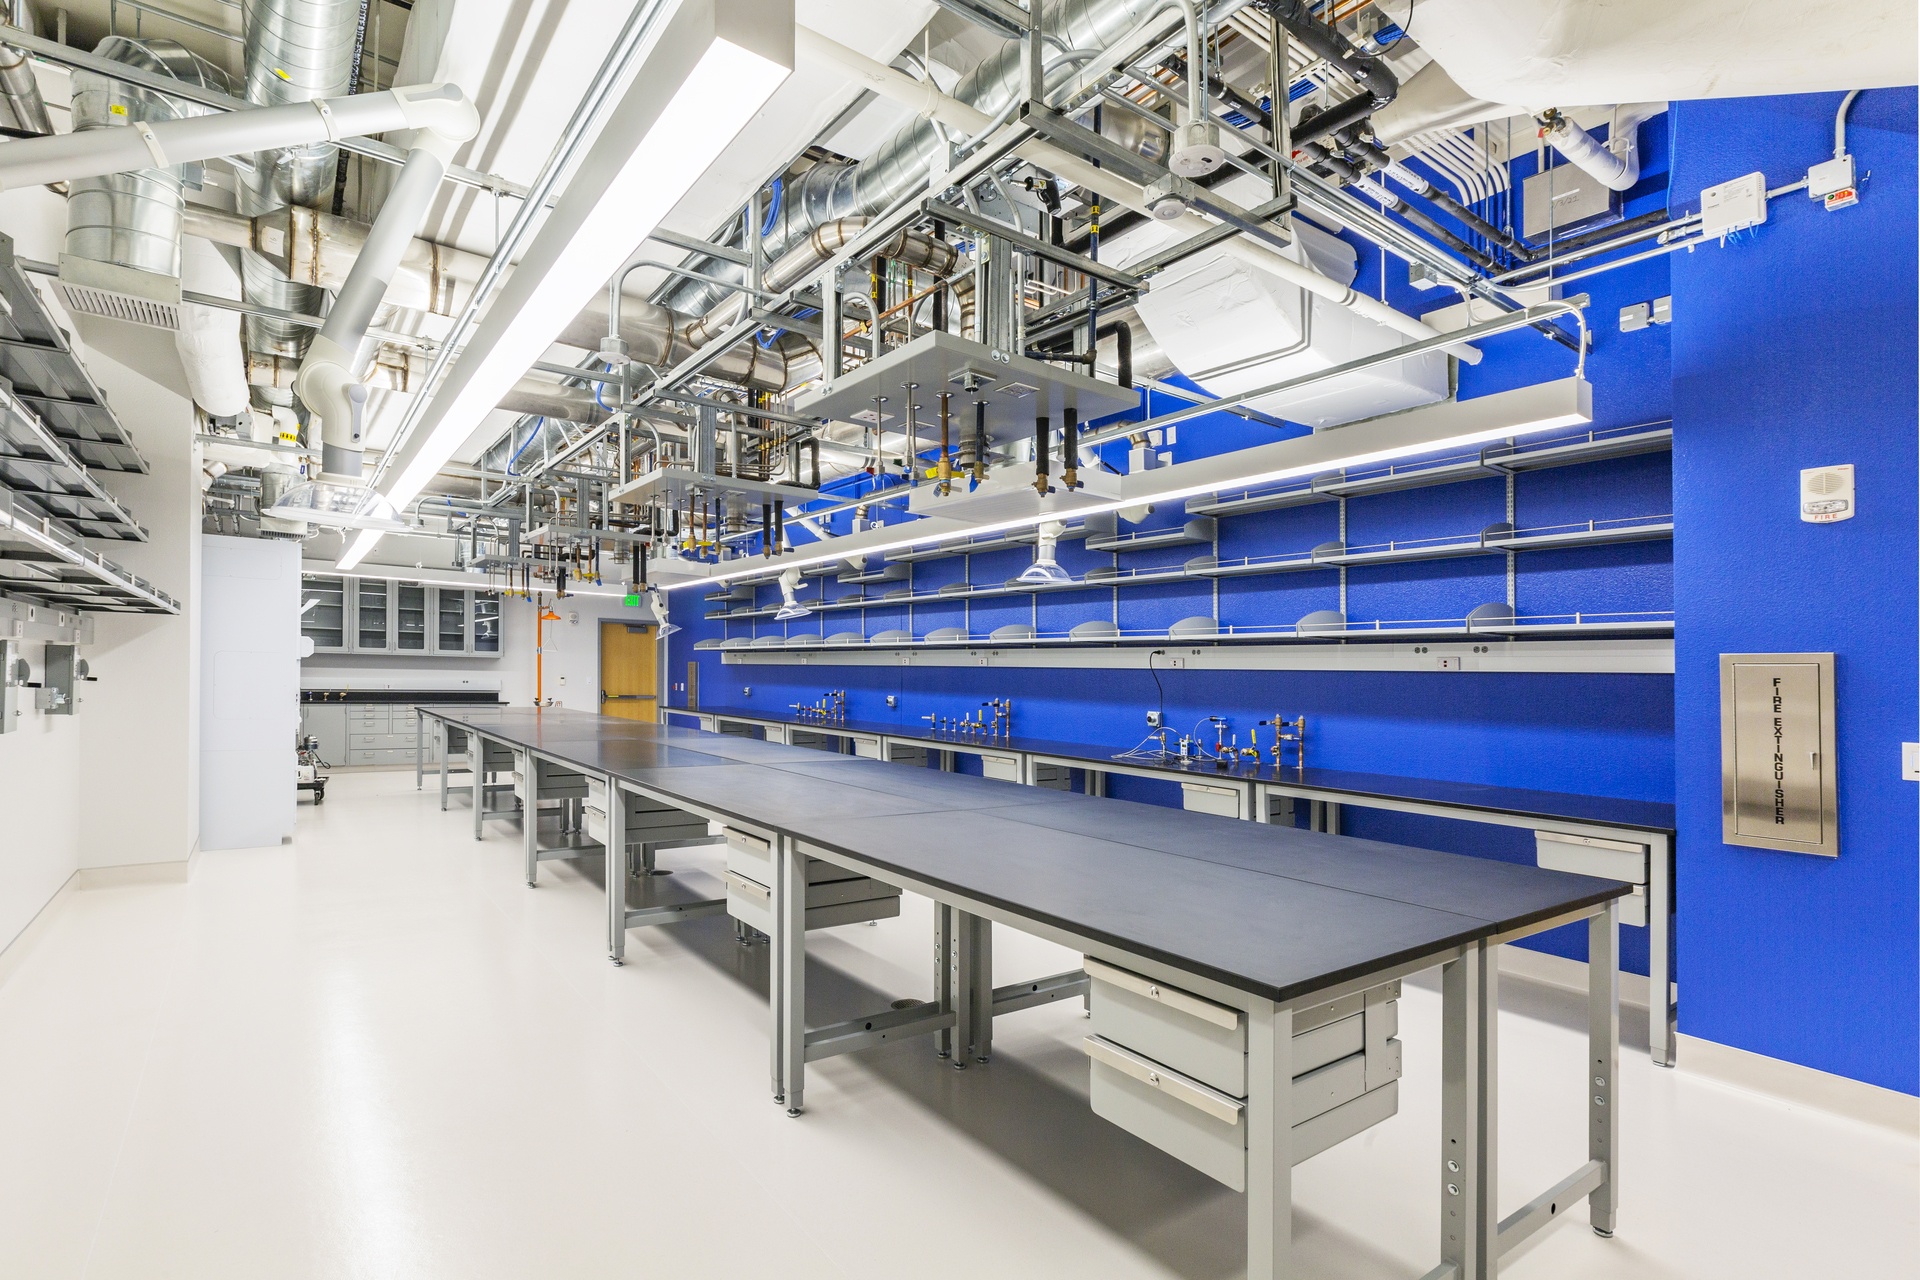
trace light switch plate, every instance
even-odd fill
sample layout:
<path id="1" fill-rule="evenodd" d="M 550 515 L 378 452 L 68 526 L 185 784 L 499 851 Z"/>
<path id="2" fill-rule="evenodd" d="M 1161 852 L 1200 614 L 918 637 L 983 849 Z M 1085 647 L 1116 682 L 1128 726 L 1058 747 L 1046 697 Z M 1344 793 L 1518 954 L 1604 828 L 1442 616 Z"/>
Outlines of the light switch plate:
<path id="1" fill-rule="evenodd" d="M 1920 782 L 1920 743 L 1902 743 L 1902 780 Z"/>

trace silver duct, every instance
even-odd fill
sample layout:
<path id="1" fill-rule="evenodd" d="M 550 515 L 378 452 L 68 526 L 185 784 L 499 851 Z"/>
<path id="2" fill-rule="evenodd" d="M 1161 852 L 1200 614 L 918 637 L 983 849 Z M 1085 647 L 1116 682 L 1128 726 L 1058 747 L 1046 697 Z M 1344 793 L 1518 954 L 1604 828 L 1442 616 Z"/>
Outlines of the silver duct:
<path id="1" fill-rule="evenodd" d="M 180 238 L 185 203 L 183 170 L 176 167 L 127 172 L 71 181 L 65 249 L 67 255 L 177 278 L 180 271 Z M 72 126 L 75 132 L 202 115 L 207 109 L 83 70 L 72 76 Z M 172 41 L 110 36 L 97 45 L 94 54 L 207 89 L 230 93 L 232 85 L 224 72 Z"/>
<path id="2" fill-rule="evenodd" d="M 854 165 L 815 165 L 785 191 L 781 211 L 765 242 L 767 259 L 777 259 L 823 224 L 845 218 L 874 216 L 927 181 L 943 141 L 943 129 L 923 116 L 902 127 L 874 153 Z M 1105 49 L 1155 13 L 1170 7 L 1169 0 L 1054 0 L 1043 8 L 1043 25 L 1049 41 L 1056 49 Z M 1022 44 L 1011 40 L 961 79 L 951 96 L 993 117 L 1021 93 L 1024 74 Z M 725 299 L 726 290 L 689 282 L 670 291 L 667 305 L 684 312 L 703 315 Z M 1164 139 L 1151 137 L 1122 112 L 1106 112 L 1102 122 L 1128 135 L 1115 139 L 1143 151 L 1164 145 Z M 710 259 L 700 270 L 724 279 L 741 278 L 739 265 Z M 1048 77 L 1050 90 L 1074 78 L 1076 68 L 1061 65 Z"/>
<path id="3" fill-rule="evenodd" d="M 244 97 L 262 106 L 284 105 L 349 94 L 354 35 L 359 11 L 359 0 L 244 0 Z M 313 206 L 331 194 L 338 152 L 330 143 L 256 154 L 249 162 L 236 157 L 234 167 L 239 180 L 238 205 L 245 216 L 262 215 L 289 205 Z M 323 304 L 318 287 L 294 282 L 276 264 L 249 248 L 241 251 L 243 291 L 249 304 L 317 315 Z M 296 358 L 304 355 L 313 331 L 298 325 L 250 316 L 246 323 L 250 348 Z"/>
<path id="4" fill-rule="evenodd" d="M 18 128 L 42 136 L 51 135 L 54 131 L 50 115 L 27 56 L 17 48 L 0 44 L 0 96 L 7 104 Z M 4 35 L 7 24 L 0 19 L 0 36 Z"/>

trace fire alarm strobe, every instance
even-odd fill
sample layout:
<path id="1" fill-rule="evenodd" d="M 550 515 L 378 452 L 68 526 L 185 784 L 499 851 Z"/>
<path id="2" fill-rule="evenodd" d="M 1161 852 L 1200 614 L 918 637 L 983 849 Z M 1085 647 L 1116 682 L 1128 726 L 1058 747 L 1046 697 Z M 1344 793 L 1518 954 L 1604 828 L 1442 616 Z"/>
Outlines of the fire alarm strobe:
<path id="1" fill-rule="evenodd" d="M 1841 464 L 1803 470 L 1800 474 L 1800 517 L 1805 523 L 1830 523 L 1852 518 L 1855 513 L 1855 480 L 1853 464 Z"/>

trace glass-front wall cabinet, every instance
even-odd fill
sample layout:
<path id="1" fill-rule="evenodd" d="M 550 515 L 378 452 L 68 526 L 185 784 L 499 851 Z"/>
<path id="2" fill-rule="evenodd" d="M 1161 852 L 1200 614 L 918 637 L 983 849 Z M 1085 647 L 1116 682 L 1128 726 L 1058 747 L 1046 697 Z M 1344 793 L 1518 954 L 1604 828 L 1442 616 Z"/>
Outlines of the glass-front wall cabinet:
<path id="1" fill-rule="evenodd" d="M 429 588 L 420 584 L 397 583 L 397 613 L 396 650 L 403 653 L 424 654 L 428 652 L 428 604 Z"/>
<path id="2" fill-rule="evenodd" d="M 301 601 L 301 635 L 312 641 L 315 652 L 345 652 L 350 650 L 350 634 L 347 621 L 347 579 L 329 576 L 310 576 L 303 579 Z"/>
<path id="3" fill-rule="evenodd" d="M 355 620 L 355 649 L 359 652 L 386 652 L 392 650 L 392 600 L 394 583 L 383 579 L 358 578 L 354 580 Z"/>
<path id="4" fill-rule="evenodd" d="M 419 657 L 438 656 L 499 657 L 504 651 L 503 597 L 497 592 L 374 578 L 303 575 L 301 632 L 314 643 L 315 653 L 372 653 Z"/>
<path id="5" fill-rule="evenodd" d="M 473 642 L 473 652 L 478 655 L 498 655 L 502 648 L 502 638 L 501 598 L 498 593 L 477 591 L 472 594 Z"/>
<path id="6" fill-rule="evenodd" d="M 470 600 L 468 591 L 438 586 L 435 590 L 436 608 L 435 652 L 441 654 L 463 654 L 469 652 L 469 622 Z"/>

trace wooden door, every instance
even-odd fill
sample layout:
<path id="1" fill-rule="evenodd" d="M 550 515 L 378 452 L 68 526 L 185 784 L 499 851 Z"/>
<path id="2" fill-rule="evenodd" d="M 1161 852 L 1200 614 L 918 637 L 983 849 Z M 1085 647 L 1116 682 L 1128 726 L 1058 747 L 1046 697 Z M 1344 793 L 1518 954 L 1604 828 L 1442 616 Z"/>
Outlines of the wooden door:
<path id="1" fill-rule="evenodd" d="M 601 712 L 606 715 L 651 722 L 657 720 L 657 677 L 655 627 L 614 621 L 602 621 L 600 625 L 600 654 Z"/>

